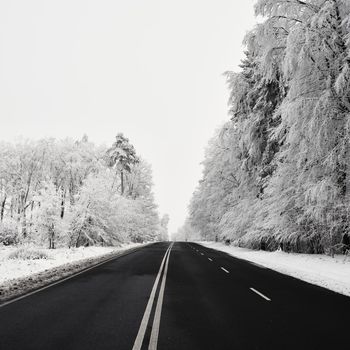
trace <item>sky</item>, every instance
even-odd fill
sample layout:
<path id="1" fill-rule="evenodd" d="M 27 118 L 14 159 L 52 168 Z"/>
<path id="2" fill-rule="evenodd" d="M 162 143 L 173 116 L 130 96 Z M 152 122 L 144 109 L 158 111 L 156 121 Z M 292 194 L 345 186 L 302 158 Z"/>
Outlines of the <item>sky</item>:
<path id="1" fill-rule="evenodd" d="M 187 215 L 187 206 L 201 176 L 205 147 L 216 128 L 229 118 L 227 114 L 228 93 L 223 73 L 229 70 L 238 71 L 244 49 L 242 42 L 247 31 L 253 28 L 255 21 L 253 8 L 254 0 L 17 0 L 4 1 L 0 2 L 0 139 L 11 141 L 21 136 L 36 139 L 48 137 L 80 139 L 86 133 L 94 143 L 112 145 L 117 132 L 123 132 L 135 147 L 138 154 L 152 165 L 155 197 L 161 213 L 170 214 L 169 232 L 174 232 L 182 225 Z"/>

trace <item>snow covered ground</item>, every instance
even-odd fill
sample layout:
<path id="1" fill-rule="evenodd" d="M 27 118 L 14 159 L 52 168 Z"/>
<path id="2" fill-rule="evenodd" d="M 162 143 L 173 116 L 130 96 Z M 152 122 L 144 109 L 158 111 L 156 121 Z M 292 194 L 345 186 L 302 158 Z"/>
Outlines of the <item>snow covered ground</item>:
<path id="1" fill-rule="evenodd" d="M 0 302 L 34 289 L 39 288 L 47 284 L 68 276 L 81 270 L 87 268 L 104 260 L 121 254 L 127 250 L 140 246 L 140 244 L 125 244 L 118 247 L 84 247 L 68 249 L 69 248 L 53 249 L 55 250 L 33 248 L 27 247 L 25 249 L 43 252 L 49 258 L 45 259 L 28 260 L 18 259 L 10 259 L 10 255 L 17 250 L 17 248 L 0 246 Z"/>
<path id="2" fill-rule="evenodd" d="M 221 243 L 211 242 L 197 242 L 203 246 L 225 252 L 235 257 L 249 261 L 279 272 L 334 291 L 345 295 L 350 296 L 350 257 L 342 255 L 335 256 L 334 258 L 324 255 L 315 255 L 287 253 L 280 251 L 273 252 L 257 251 L 232 246 L 228 246 Z"/>

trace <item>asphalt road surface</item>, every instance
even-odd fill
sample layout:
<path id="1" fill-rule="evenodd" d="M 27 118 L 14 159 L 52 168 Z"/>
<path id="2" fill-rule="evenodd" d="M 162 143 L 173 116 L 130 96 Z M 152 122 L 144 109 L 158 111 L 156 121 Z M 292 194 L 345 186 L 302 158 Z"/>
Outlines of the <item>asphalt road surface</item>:
<path id="1" fill-rule="evenodd" d="M 203 350 L 230 349 L 328 349 L 350 349 L 350 298 L 229 256 L 193 243 L 164 242 L 146 246 L 127 255 L 116 259 L 42 291 L 0 307 L 0 350 L 27 350 L 113 349 L 117 350 L 162 349 L 166 350 L 197 349 Z"/>

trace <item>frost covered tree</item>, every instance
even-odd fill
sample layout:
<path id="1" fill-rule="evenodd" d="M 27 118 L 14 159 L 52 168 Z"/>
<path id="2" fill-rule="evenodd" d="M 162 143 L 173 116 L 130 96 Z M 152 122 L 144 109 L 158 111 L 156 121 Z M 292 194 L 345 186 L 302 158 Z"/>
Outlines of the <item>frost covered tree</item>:
<path id="1" fill-rule="evenodd" d="M 64 239 L 64 222 L 60 216 L 61 206 L 61 200 L 60 195 L 52 182 L 43 182 L 42 187 L 34 197 L 34 204 L 35 206 L 31 220 L 32 226 L 30 239 L 35 243 L 42 241 L 48 243 L 48 249 L 54 249 L 58 240 Z"/>
<path id="2" fill-rule="evenodd" d="M 191 223 L 189 218 L 188 217 L 185 221 L 184 225 L 179 228 L 175 234 L 174 232 L 174 240 L 179 241 L 193 241 L 200 240 L 201 238 L 200 232 L 193 227 Z"/>
<path id="3" fill-rule="evenodd" d="M 125 186 L 124 197 L 120 192 L 120 173 L 111 168 L 106 161 L 107 149 L 95 145 L 85 136 L 79 141 L 68 139 L 58 141 L 54 139 L 45 139 L 37 141 L 20 140 L 15 143 L 0 143 L 0 243 L 11 244 L 28 242 L 53 248 L 65 245 L 75 246 L 96 244 L 103 245 L 113 245 L 121 242 L 153 240 L 157 237 L 159 226 L 159 219 L 152 192 L 152 174 L 150 165 L 137 157 L 132 147 L 123 147 L 131 152 L 125 161 L 121 156 L 119 160 L 126 171 L 124 178 Z"/>
<path id="4" fill-rule="evenodd" d="M 125 172 L 130 173 L 131 171 L 131 167 L 139 162 L 133 145 L 129 143 L 129 139 L 125 137 L 122 133 L 118 133 L 116 137 L 116 141 L 115 141 L 110 149 L 108 149 L 107 154 L 110 166 L 115 167 L 120 174 L 121 186 L 121 195 L 124 195 L 124 189 L 125 187 L 124 182 L 124 178 Z"/>
<path id="5" fill-rule="evenodd" d="M 347 131 L 349 127 L 349 89 L 344 81 L 348 65 L 349 49 L 347 40 L 349 29 L 347 24 L 350 10 L 348 1 L 299 1 L 259 1 L 256 7 L 257 13 L 267 17 L 257 34 L 257 39 L 262 38 L 267 41 L 277 38 L 272 46 L 262 50 L 263 57 L 268 57 L 267 51 L 278 49 L 283 55 L 280 60 L 285 83 L 288 87 L 288 92 L 279 109 L 281 116 L 281 123 L 277 131 L 279 136 L 284 135 L 284 143 L 278 158 L 280 165 L 271 186 L 274 202 L 279 205 L 270 207 L 280 233 L 280 239 L 289 242 L 299 250 L 306 243 L 309 251 L 316 252 L 323 251 L 324 247 L 331 246 L 340 241 L 340 236 L 348 227 L 347 183 L 348 149 L 349 140 Z M 263 62 L 264 67 L 269 67 L 270 63 L 267 58 Z M 276 36 L 274 32 L 276 27 L 281 28 Z"/>
<path id="6" fill-rule="evenodd" d="M 164 214 L 161 218 L 160 221 L 159 238 L 160 241 L 168 241 L 169 239 L 168 227 L 169 221 L 170 219 L 168 214 Z"/>
<path id="7" fill-rule="evenodd" d="M 349 177 L 350 55 L 350 2 L 343 0 L 258 0 L 255 7 L 256 13 L 264 19 L 246 36 L 246 58 L 242 61 L 240 73 L 226 73 L 230 94 L 229 101 L 231 120 L 212 140 L 204 164 L 203 177 L 192 199 L 190 220 L 205 238 L 233 239 L 243 245 L 264 249 L 276 249 L 279 245 L 282 249 L 315 253 L 334 249 L 341 244 L 342 236 L 349 231 Z M 232 172 L 236 185 L 229 188 L 226 180 L 219 181 L 222 175 Z M 229 135 L 227 144 L 223 146 L 224 135 Z M 222 163 L 225 158 L 231 161 Z"/>

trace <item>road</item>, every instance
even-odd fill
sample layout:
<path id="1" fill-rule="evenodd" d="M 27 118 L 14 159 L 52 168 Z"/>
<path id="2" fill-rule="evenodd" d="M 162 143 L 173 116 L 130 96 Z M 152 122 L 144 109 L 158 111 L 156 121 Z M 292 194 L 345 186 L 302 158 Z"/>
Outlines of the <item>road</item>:
<path id="1" fill-rule="evenodd" d="M 158 349 L 170 350 L 191 349 L 209 350 L 224 349 L 322 349 L 350 348 L 349 326 L 350 310 L 350 298 L 229 256 L 224 253 L 206 248 L 194 243 L 177 243 L 162 242 L 146 246 L 132 253 L 95 268 L 61 283 L 4 306 L 0 307 L 0 350 L 32 350 L 109 349 L 119 350 Z"/>

